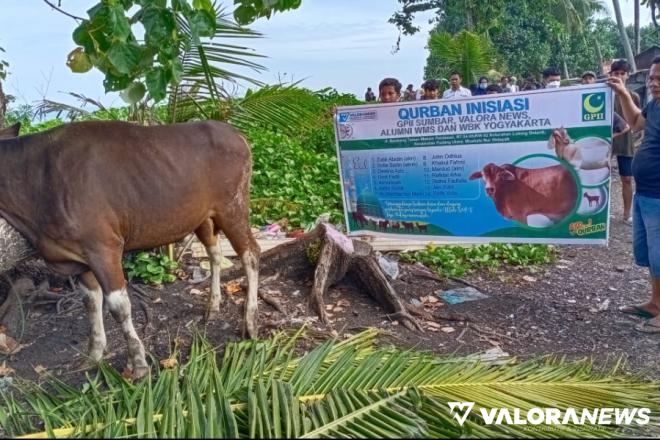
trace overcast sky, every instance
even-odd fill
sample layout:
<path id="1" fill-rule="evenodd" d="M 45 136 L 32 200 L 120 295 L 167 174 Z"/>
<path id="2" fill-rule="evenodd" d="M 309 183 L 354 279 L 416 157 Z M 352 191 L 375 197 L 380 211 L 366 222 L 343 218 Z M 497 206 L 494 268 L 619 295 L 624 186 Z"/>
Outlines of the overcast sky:
<path id="1" fill-rule="evenodd" d="M 383 76 L 395 76 L 405 85 L 412 82 L 416 87 L 423 81 L 422 75 L 427 53 L 425 48 L 427 31 L 403 39 L 399 53 L 391 53 L 397 37 L 396 27 L 386 22 L 398 6 L 397 0 L 303 0 L 301 7 L 297 10 L 275 15 L 269 20 L 261 19 L 249 27 L 264 34 L 264 39 L 246 41 L 245 44 L 268 57 L 260 62 L 269 70 L 255 77 L 266 83 L 275 83 L 280 78 L 287 81 L 304 79 L 303 85 L 313 90 L 332 85 L 340 91 L 363 95 L 367 86 L 375 88 Z M 3 0 L 0 15 L 0 46 L 6 50 L 0 57 L 9 61 L 11 74 L 6 83 L 7 92 L 16 96 L 19 103 L 31 103 L 44 97 L 57 101 L 74 102 L 61 92 L 80 92 L 107 105 L 124 105 L 116 94 L 105 95 L 102 86 L 103 74 L 94 70 L 84 74 L 72 74 L 65 63 L 67 54 L 75 47 L 70 35 L 76 25 L 75 21 L 51 9 L 41 0 Z M 86 17 L 86 11 L 96 0 L 62 0 L 62 7 L 73 14 Z M 631 24 L 633 13 L 632 0 L 620 0 L 625 22 Z M 650 13 L 643 7 L 642 24 L 650 23 Z M 418 22 L 425 29 L 430 28 L 421 17 Z"/>

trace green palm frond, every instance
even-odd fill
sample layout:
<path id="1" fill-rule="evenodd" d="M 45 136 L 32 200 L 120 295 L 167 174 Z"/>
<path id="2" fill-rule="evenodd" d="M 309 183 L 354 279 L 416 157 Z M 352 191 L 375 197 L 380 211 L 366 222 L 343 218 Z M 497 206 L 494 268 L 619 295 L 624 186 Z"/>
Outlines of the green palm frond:
<path id="1" fill-rule="evenodd" d="M 652 420 L 648 427 L 631 425 L 625 430 L 615 426 L 590 427 L 587 431 L 576 425 L 555 426 L 536 435 L 546 438 L 618 437 L 656 434 L 660 405 L 658 384 L 624 375 L 619 364 L 610 370 L 597 372 L 589 361 L 569 363 L 549 358 L 521 363 L 510 361 L 500 365 L 482 362 L 473 357 L 449 357 L 377 345 L 378 331 L 371 329 L 342 341 L 328 341 L 301 356 L 295 355 L 303 330 L 290 337 L 280 334 L 267 341 L 243 341 L 229 344 L 219 365 L 213 347 L 202 337 L 195 337 L 186 365 L 159 371 L 154 382 L 147 379 L 136 385 L 127 382 L 107 364 L 101 364 L 99 374 L 80 391 L 52 378 L 43 386 L 19 380 L 15 390 L 0 397 L 0 425 L 11 437 L 42 431 L 32 436 L 83 437 L 117 436 L 260 438 L 380 438 L 409 437 L 442 438 L 468 436 L 474 438 L 505 437 L 534 437 L 536 433 L 527 426 L 505 425 L 485 425 L 477 408 L 520 408 L 524 411 L 536 407 L 573 408 L 653 408 Z M 474 409 L 462 427 L 458 425 L 448 410 L 447 402 L 474 402 Z"/>
<path id="2" fill-rule="evenodd" d="M 442 66 L 443 72 L 433 72 L 439 77 L 447 77 L 449 72 L 458 70 L 465 84 L 477 82 L 479 76 L 484 74 L 492 67 L 494 50 L 487 38 L 467 31 L 462 31 L 454 36 L 445 32 L 432 34 L 428 44 L 431 54 L 438 66 Z"/>
<path id="3" fill-rule="evenodd" d="M 232 69 L 236 67 L 246 68 L 255 72 L 264 70 L 263 66 L 250 59 L 264 57 L 248 47 L 228 43 L 231 39 L 260 38 L 261 34 L 241 26 L 234 22 L 231 13 L 226 12 L 221 8 L 216 8 L 216 33 L 210 40 L 204 40 L 196 44 L 191 30 L 186 20 L 181 17 L 177 17 L 177 26 L 183 35 L 188 37 L 181 42 L 181 56 L 180 60 L 183 71 L 180 83 L 170 91 L 168 107 L 171 121 L 177 121 L 186 120 L 184 116 L 198 108 L 205 100 L 210 100 L 212 104 L 211 108 L 219 106 L 222 100 L 229 99 L 230 93 L 225 89 L 224 82 L 235 84 L 238 79 L 260 86 L 260 82 L 244 74 L 238 73 Z M 182 112 L 184 117 L 179 117 L 178 112 Z"/>
<path id="4" fill-rule="evenodd" d="M 290 85 L 281 85 L 265 86 L 253 92 L 248 92 L 243 99 L 233 101 L 228 121 L 239 128 L 246 129 L 251 126 L 270 126 L 286 134 L 298 135 L 301 131 L 305 131 L 316 127 L 321 123 L 328 120 L 329 116 L 327 105 L 310 91 L 297 87 L 297 83 Z"/>
<path id="5" fill-rule="evenodd" d="M 563 24 L 568 32 L 576 34 L 580 34 L 584 32 L 589 18 L 595 13 L 601 12 L 606 10 L 602 0 L 553 0 L 549 5 L 551 15 L 555 17 L 559 22 Z"/>

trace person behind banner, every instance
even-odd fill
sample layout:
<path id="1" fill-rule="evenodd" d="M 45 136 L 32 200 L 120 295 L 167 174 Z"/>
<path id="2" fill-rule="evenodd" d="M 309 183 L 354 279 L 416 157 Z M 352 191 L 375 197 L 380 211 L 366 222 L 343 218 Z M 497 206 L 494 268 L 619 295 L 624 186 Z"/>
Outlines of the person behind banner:
<path id="1" fill-rule="evenodd" d="M 596 83 L 596 76 L 595 72 L 591 71 L 586 71 L 582 74 L 581 79 L 581 84 L 592 84 Z"/>
<path id="2" fill-rule="evenodd" d="M 486 89 L 486 95 L 497 94 L 503 93 L 503 89 L 497 84 L 490 84 Z"/>
<path id="3" fill-rule="evenodd" d="M 461 86 L 461 76 L 457 71 L 453 71 L 450 76 L 450 88 L 445 91 L 442 96 L 443 99 L 459 99 L 465 97 L 471 97 L 472 95 L 471 91 L 466 88 Z"/>
<path id="4" fill-rule="evenodd" d="M 488 82 L 488 78 L 484 76 L 481 76 L 477 85 L 472 94 L 474 96 L 486 95 L 486 91 L 489 85 Z"/>
<path id="5" fill-rule="evenodd" d="M 408 84 L 407 88 L 405 89 L 403 97 L 403 101 L 415 101 L 416 99 L 416 92 L 413 87 L 413 84 Z"/>
<path id="6" fill-rule="evenodd" d="M 636 185 L 636 191 L 633 197 L 633 249 L 636 265 L 649 268 L 651 280 L 651 297 L 648 302 L 638 305 L 627 305 L 618 309 L 624 313 L 642 317 L 647 319 L 634 327 L 639 331 L 647 333 L 660 333 L 660 171 L 660 109 L 660 56 L 655 56 L 647 78 L 647 86 L 651 93 L 653 99 L 640 111 L 621 78 L 615 75 L 610 76 L 607 83 L 614 91 L 621 104 L 623 115 L 633 131 L 644 129 L 644 137 L 641 145 L 632 162 L 632 170 Z"/>
<path id="7" fill-rule="evenodd" d="M 548 67 L 542 72 L 543 78 L 543 87 L 548 89 L 553 88 L 559 88 L 561 83 L 561 74 L 559 70 L 555 67 Z"/>
<path id="8" fill-rule="evenodd" d="M 439 86 L 437 81 L 433 79 L 429 79 L 423 83 L 422 87 L 423 91 L 422 100 L 433 100 L 438 99 L 439 91 Z"/>
<path id="9" fill-rule="evenodd" d="M 365 95 L 365 101 L 369 102 L 371 101 L 375 101 L 376 99 L 375 95 L 372 90 L 371 87 L 368 87 L 366 92 Z"/>
<path id="10" fill-rule="evenodd" d="M 622 187 L 623 209 L 623 220 L 627 225 L 632 225 L 632 216 L 631 216 L 633 192 L 632 164 L 634 153 L 634 140 L 632 130 L 613 140 L 613 154 L 617 156 L 618 170 L 621 179 Z M 611 66 L 610 77 L 619 77 L 624 84 L 628 79 L 631 67 L 627 60 L 621 59 L 613 62 Z M 636 106 L 641 108 L 639 95 L 631 90 L 627 90 Z M 622 114 L 621 100 L 615 96 L 614 107 L 614 111 L 619 114 Z"/>
<path id="11" fill-rule="evenodd" d="M 520 88 L 517 84 L 517 78 L 514 76 L 510 76 L 509 79 L 509 83 L 507 89 L 504 93 L 515 93 L 519 92 Z"/>
<path id="12" fill-rule="evenodd" d="M 379 101 L 382 103 L 390 103 L 399 102 L 401 97 L 401 93 L 402 85 L 397 79 L 388 77 L 382 80 L 379 84 Z"/>

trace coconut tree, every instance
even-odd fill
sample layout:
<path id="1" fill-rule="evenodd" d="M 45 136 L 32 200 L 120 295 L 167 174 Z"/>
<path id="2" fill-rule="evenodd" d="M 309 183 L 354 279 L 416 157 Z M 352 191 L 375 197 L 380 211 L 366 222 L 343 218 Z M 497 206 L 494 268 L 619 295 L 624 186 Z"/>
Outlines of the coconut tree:
<path id="1" fill-rule="evenodd" d="M 639 54 L 641 50 L 640 25 L 640 0 L 634 0 L 634 53 Z"/>
<path id="2" fill-rule="evenodd" d="M 634 57 L 632 48 L 626 31 L 625 24 L 623 21 L 619 0 L 612 0 L 612 4 L 616 19 L 617 25 L 619 29 L 619 33 L 621 38 L 621 43 L 623 46 L 626 57 L 631 66 L 633 72 L 637 70 Z"/>
<path id="3" fill-rule="evenodd" d="M 651 11 L 651 18 L 655 27 L 659 29 L 660 26 L 657 21 L 657 15 L 660 10 L 660 0 L 641 0 L 641 4 L 647 6 Z"/>
<path id="4" fill-rule="evenodd" d="M 429 39 L 428 46 L 430 53 L 429 57 L 434 59 L 434 66 L 437 66 L 437 71 L 425 73 L 430 77 L 446 77 L 449 72 L 458 71 L 466 83 L 476 82 L 479 77 L 492 68 L 494 50 L 487 38 L 467 31 L 462 31 L 454 36 L 446 32 L 432 34 Z"/>

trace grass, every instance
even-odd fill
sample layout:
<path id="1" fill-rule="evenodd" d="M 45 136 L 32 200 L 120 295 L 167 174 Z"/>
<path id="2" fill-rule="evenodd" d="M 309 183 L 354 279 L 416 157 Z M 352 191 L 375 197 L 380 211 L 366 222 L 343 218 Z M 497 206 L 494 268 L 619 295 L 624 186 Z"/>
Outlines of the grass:
<path id="1" fill-rule="evenodd" d="M 471 271 L 477 269 L 495 270 L 503 265 L 518 266 L 532 268 L 555 261 L 558 253 L 557 249 L 550 245 L 516 244 L 492 244 L 467 247 L 454 245 L 440 246 L 431 244 L 422 250 L 411 252 L 404 252 L 400 254 L 401 260 L 409 263 L 420 262 L 437 272 L 442 277 L 455 277 L 462 276 Z"/>

